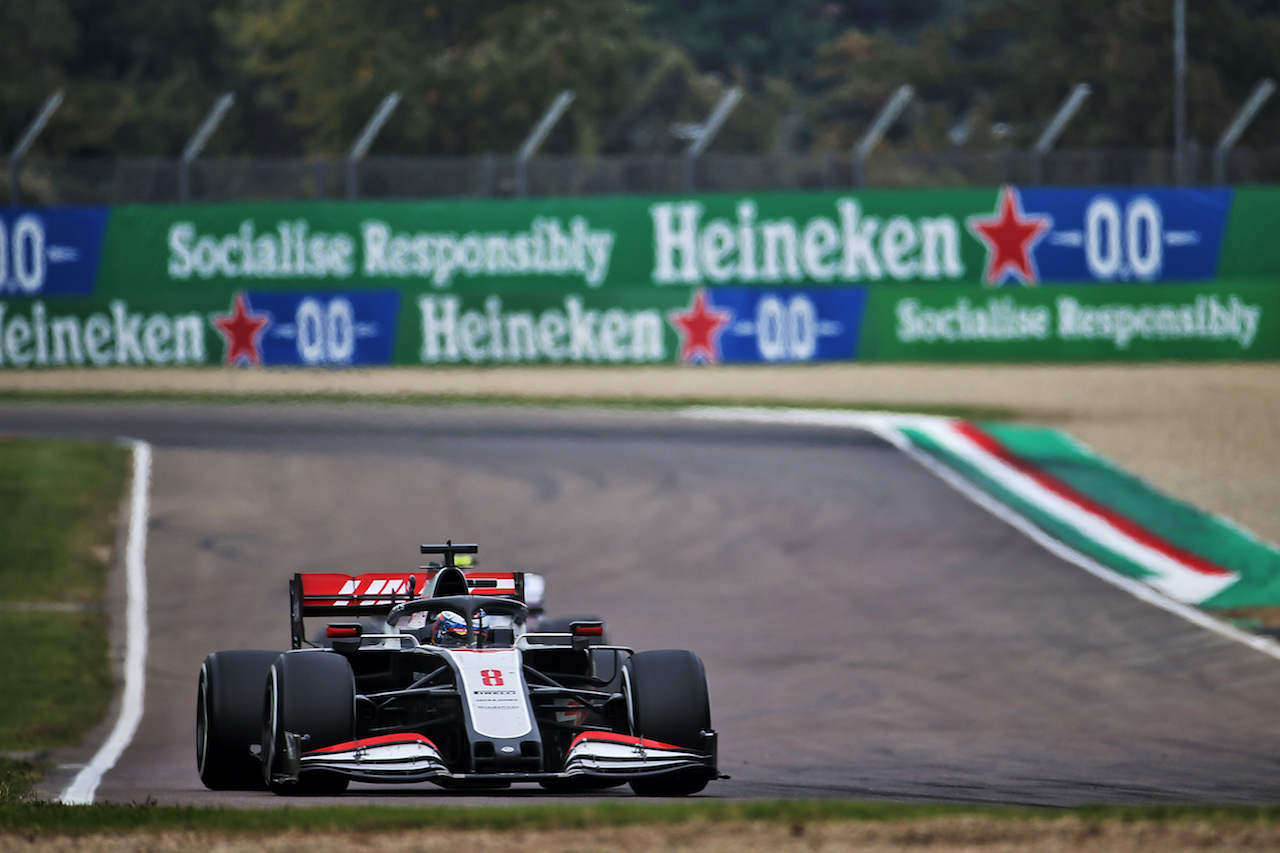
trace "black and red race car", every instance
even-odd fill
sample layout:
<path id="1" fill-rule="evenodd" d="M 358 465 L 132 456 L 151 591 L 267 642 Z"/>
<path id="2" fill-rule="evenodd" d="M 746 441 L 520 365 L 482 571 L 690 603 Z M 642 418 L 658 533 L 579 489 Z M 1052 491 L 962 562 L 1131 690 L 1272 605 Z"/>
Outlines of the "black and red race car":
<path id="1" fill-rule="evenodd" d="M 562 631 L 531 631 L 524 573 L 459 569 L 457 556 L 476 554 L 477 545 L 421 545 L 421 553 L 442 556 L 442 561 L 413 574 L 297 574 L 290 583 L 292 649 L 286 652 L 247 650 L 213 652 L 206 658 L 198 676 L 196 761 L 202 783 L 214 790 L 267 788 L 281 795 L 337 795 L 352 781 L 395 784 L 428 781 L 447 788 L 496 788 L 530 781 L 552 790 L 587 790 L 627 784 L 640 796 L 693 795 L 717 777 L 717 735 L 711 725 L 709 695 L 703 664 L 694 653 L 682 650 L 641 651 L 607 644 L 602 620 L 575 620 Z M 307 639 L 305 619 L 326 619 L 323 635 Z"/>

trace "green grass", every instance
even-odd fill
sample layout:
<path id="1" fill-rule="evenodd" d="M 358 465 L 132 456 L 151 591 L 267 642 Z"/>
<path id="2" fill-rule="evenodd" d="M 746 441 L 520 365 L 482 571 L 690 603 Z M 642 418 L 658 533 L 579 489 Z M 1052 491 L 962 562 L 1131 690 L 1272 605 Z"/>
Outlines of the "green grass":
<path id="1" fill-rule="evenodd" d="M 115 515 L 128 473 L 129 451 L 123 447 L 109 444 L 0 438 L 0 542 L 5 543 L 0 558 L 0 602 L 62 602 L 101 603 L 104 594 L 107 563 L 115 532 Z"/>
<path id="2" fill-rule="evenodd" d="M 6 807 L 22 801 L 38 781 L 42 771 L 38 764 L 30 760 L 0 756 L 0 814 Z"/>
<path id="3" fill-rule="evenodd" d="M 415 806 L 327 806 L 273 809 L 238 809 L 128 805 L 67 806 L 41 802 L 0 803 L 0 834 L 62 835 L 175 831 L 240 834 L 345 832 L 359 835 L 429 828 L 439 830 L 539 830 L 679 824 L 694 821 L 717 823 L 748 821 L 801 825 L 812 822 L 916 821 L 942 817 L 973 816 L 1012 821 L 1070 816 L 1089 823 L 1120 822 L 1179 822 L 1271 826 L 1280 821 L 1280 807 L 1149 806 L 1091 806 L 1074 809 L 1047 809 L 940 804 L 910 804 L 825 800 L 723 801 L 654 802 L 626 800 L 560 805 L 451 807 L 434 799 Z"/>
<path id="4" fill-rule="evenodd" d="M 113 444 L 0 438 L 0 616 L 0 730 L 0 753 L 39 751 L 78 743 L 103 717 L 114 689 L 110 671 L 106 616 L 101 610 L 115 529 L 115 518 L 128 476 L 129 450 Z M 0 756 L 0 803 L 13 803 L 27 795 L 39 776 L 39 766 L 31 761 Z M 67 611 L 39 609 L 49 603 L 80 605 L 82 609 Z M 14 603 L 35 609 L 13 609 Z"/>
<path id="5" fill-rule="evenodd" d="M 0 685 L 4 685 L 4 698 L 0 700 L 0 751 L 32 751 L 77 744 L 87 731 L 103 719 L 114 689 L 108 652 L 106 615 L 101 612 L 75 613 L 0 612 L 0 635 L 7 639 L 0 651 Z"/>

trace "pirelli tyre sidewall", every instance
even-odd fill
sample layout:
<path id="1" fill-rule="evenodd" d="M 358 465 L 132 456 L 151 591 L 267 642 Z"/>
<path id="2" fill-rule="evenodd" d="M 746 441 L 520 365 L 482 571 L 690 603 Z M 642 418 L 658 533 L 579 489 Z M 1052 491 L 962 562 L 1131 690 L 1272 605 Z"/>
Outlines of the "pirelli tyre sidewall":
<path id="1" fill-rule="evenodd" d="M 196 763 L 201 782 L 210 790 L 260 790 L 264 787 L 259 760 L 252 755 L 250 747 L 259 742 L 261 733 L 261 699 L 268 672 L 280 652 L 261 650 L 237 650 L 212 653 L 203 662 L 198 679 L 196 717 Z"/>
<path id="2" fill-rule="evenodd" d="M 260 719 L 262 743 L 262 777 L 272 792 L 283 795 L 328 796 L 341 794 L 349 783 L 345 777 L 325 772 L 303 772 L 297 782 L 277 782 L 272 779 L 280 770 L 284 753 L 284 733 L 289 732 L 307 737 L 303 748 L 307 751 L 355 739 L 355 681 L 349 662 L 341 654 L 325 651 L 303 651 L 282 653 L 269 669 Z"/>
<path id="3" fill-rule="evenodd" d="M 623 668 L 624 689 L 632 735 L 692 749 L 701 749 L 703 745 L 702 732 L 711 730 L 710 701 L 704 666 L 696 654 L 683 650 L 656 650 L 636 653 L 628 659 Z M 636 793 L 645 796 L 683 796 L 701 791 L 710 779 L 710 775 L 700 769 L 679 771 L 661 776 L 633 780 L 630 785 Z"/>

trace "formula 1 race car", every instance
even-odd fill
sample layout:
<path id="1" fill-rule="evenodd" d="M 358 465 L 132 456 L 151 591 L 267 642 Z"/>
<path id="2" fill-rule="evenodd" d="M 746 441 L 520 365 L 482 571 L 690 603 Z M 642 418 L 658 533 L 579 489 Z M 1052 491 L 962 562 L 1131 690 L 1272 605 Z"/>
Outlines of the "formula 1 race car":
<path id="1" fill-rule="evenodd" d="M 628 784 L 641 796 L 678 796 L 696 793 L 717 777 L 717 735 L 711 727 L 709 695 L 703 664 L 694 653 L 681 650 L 642 651 L 605 644 L 602 620 L 577 620 L 564 632 L 529 631 L 524 573 L 459 569 L 456 556 L 477 553 L 476 545 L 421 545 L 421 553 L 443 555 L 419 574 L 297 574 L 290 582 L 292 651 L 220 651 L 207 656 L 199 673 L 197 705 L 197 766 L 202 783 L 213 790 L 269 789 L 281 795 L 337 795 L 352 781 L 383 783 L 432 782 L 446 788 L 502 788 L 518 782 L 535 782 L 552 791 L 582 791 Z M 321 638 L 305 639 L 304 618 L 330 619 Z"/>

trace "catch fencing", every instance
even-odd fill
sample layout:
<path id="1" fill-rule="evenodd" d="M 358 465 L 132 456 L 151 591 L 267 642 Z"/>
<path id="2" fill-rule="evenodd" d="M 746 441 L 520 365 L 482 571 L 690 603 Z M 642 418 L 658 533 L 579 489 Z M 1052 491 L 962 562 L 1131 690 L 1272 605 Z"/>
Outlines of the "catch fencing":
<path id="1" fill-rule="evenodd" d="M 1032 152 L 1010 148 L 986 151 L 876 151 L 866 162 L 861 182 L 854 157 L 848 152 L 741 154 L 706 153 L 690 165 L 680 153 L 647 153 L 594 157 L 540 155 L 529 161 L 527 194 L 536 198 L 719 192 L 836 191 L 852 188 L 910 189 L 988 187 L 997 185 L 1046 186 L 1188 186 L 1224 183 L 1235 186 L 1280 184 L 1280 147 L 1232 149 L 1217 169 L 1212 151 L 1191 147 L 1180 165 L 1171 150 L 1060 149 L 1048 152 L 1038 161 Z M 43 159 L 34 156 L 24 162 L 19 175 L 20 202 L 36 205 L 166 203 L 181 201 L 180 161 L 171 158 Z M 517 161 L 508 154 L 462 157 L 369 156 L 355 166 L 359 198 L 364 199 L 499 199 L 517 196 Z M 350 194 L 345 161 L 339 157 L 293 158 L 208 158 L 190 163 L 190 200 L 199 202 L 294 201 L 347 198 Z M 13 204 L 9 185 L 0 187 L 0 203 Z"/>

